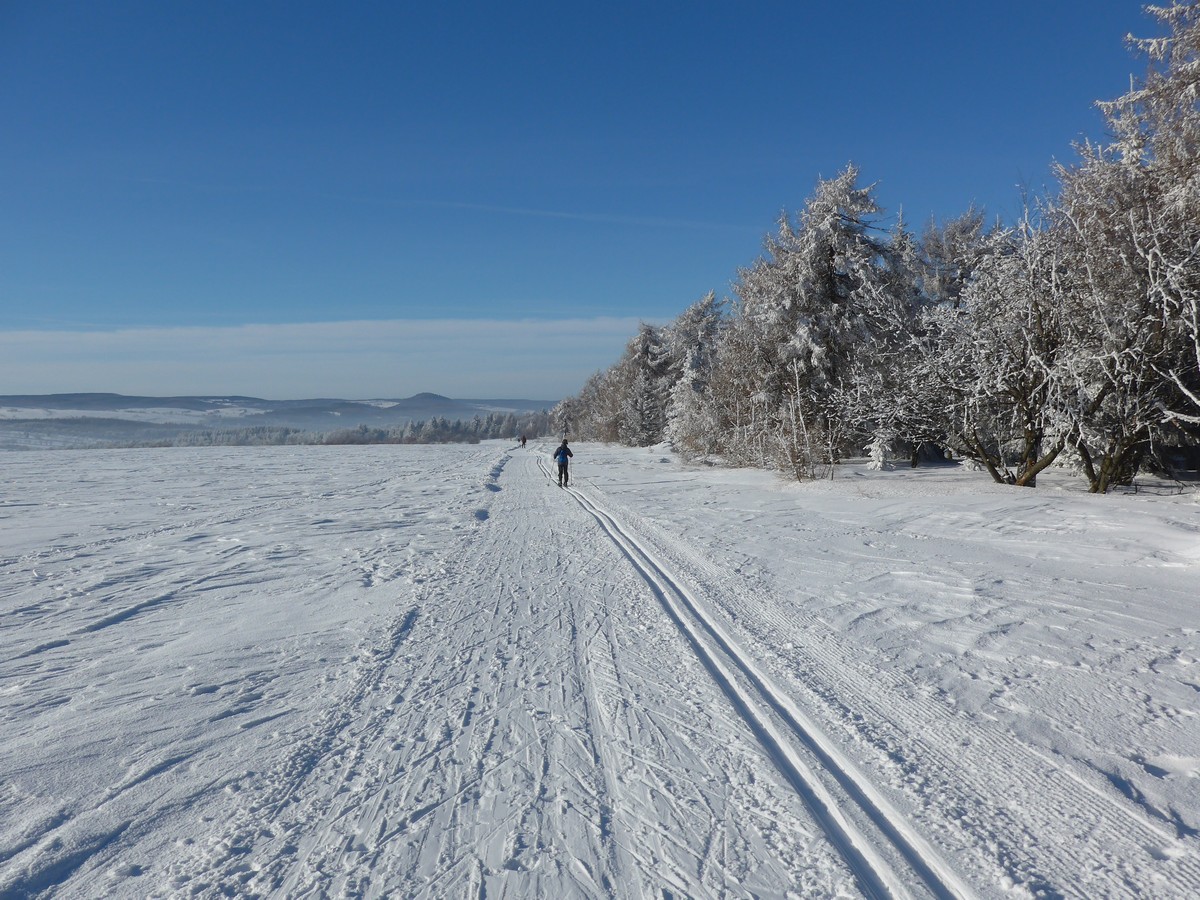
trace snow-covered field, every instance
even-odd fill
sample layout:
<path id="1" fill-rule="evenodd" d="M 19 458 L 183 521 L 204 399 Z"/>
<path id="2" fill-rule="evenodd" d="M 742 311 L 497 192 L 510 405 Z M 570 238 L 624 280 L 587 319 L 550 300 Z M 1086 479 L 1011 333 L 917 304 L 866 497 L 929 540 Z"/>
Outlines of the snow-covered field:
<path id="1" fill-rule="evenodd" d="M 0 897 L 140 897 L 1178 897 L 1200 897 L 1200 509 L 1195 491 L 1088 496 L 1078 481 L 1052 474 L 1037 490 L 1006 489 L 953 467 L 879 473 L 848 465 L 831 483 L 787 484 L 766 473 L 685 467 L 668 453 L 578 444 L 570 491 L 548 482 L 549 444 L 520 450 L 496 442 L 479 445 L 41 452 L 5 455 L 0 490 Z"/>

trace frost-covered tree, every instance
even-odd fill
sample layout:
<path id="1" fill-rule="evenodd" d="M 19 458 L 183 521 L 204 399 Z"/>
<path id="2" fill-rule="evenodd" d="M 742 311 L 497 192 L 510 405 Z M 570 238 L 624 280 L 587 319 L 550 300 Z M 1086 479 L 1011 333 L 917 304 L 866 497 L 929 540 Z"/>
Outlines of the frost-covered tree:
<path id="1" fill-rule="evenodd" d="M 632 446 L 649 446 L 663 440 L 667 416 L 667 405 L 671 384 L 671 363 L 662 329 L 642 322 L 637 335 L 628 343 L 624 357 L 617 365 L 616 384 L 621 395 L 618 434 L 619 441 Z"/>
<path id="2" fill-rule="evenodd" d="M 630 340 L 622 357 L 611 367 L 590 377 L 578 395 L 565 399 L 553 411 L 552 416 L 564 423 L 563 428 L 579 438 L 623 443 L 633 446 L 648 446 L 663 440 L 667 417 L 667 406 L 672 385 L 671 378 L 672 365 L 665 341 L 663 329 L 643 323 L 635 337 Z"/>
<path id="3" fill-rule="evenodd" d="M 668 400 L 666 436 L 680 453 L 687 457 L 704 456 L 717 452 L 721 443 L 721 419 L 716 399 L 710 387 L 722 329 L 726 321 L 724 313 L 726 302 L 717 300 L 714 292 L 710 292 L 687 309 L 665 331 L 665 342 L 670 365 L 669 379 L 672 383 Z"/>
<path id="4" fill-rule="evenodd" d="M 896 294 L 895 281 L 886 264 L 887 243 L 873 234 L 879 209 L 869 187 L 858 186 L 858 170 L 851 166 L 835 178 L 821 181 L 795 220 L 783 215 L 777 234 L 767 237 L 764 255 L 752 267 L 741 271 L 736 286 L 742 323 L 737 339 L 753 347 L 749 357 L 752 388 L 749 397 L 749 442 L 762 448 L 781 467 L 801 477 L 812 476 L 818 463 L 832 463 L 858 442 L 843 404 L 851 392 L 854 369 L 877 338 L 894 329 L 902 316 L 898 309 L 909 300 Z"/>
<path id="5" fill-rule="evenodd" d="M 1072 354 L 1066 375 L 1067 407 L 1075 432 L 1073 444 L 1093 492 L 1131 481 L 1148 451 L 1157 441 L 1186 439 L 1175 425 L 1200 423 L 1200 338 L 1197 334 L 1197 305 L 1200 294 L 1200 3 L 1148 8 L 1171 31 L 1167 37 L 1132 42 L 1149 56 L 1151 65 L 1145 81 L 1118 100 L 1100 104 L 1114 138 L 1108 145 L 1082 144 L 1077 165 L 1058 168 L 1062 184 L 1057 230 L 1068 257 L 1066 265 L 1072 276 L 1058 292 L 1071 333 Z"/>
<path id="6" fill-rule="evenodd" d="M 1183 336 L 1182 357 L 1164 371 L 1180 393 L 1181 405 L 1169 408 L 1169 418 L 1200 425 L 1200 158 L 1200 4 L 1193 2 L 1148 8 L 1170 32 L 1166 37 L 1130 41 L 1133 47 L 1148 57 L 1149 69 L 1143 83 L 1115 101 L 1099 104 L 1116 138 L 1115 146 L 1126 166 L 1134 169 L 1146 202 L 1143 221 L 1130 223 L 1137 236 L 1135 247 L 1138 263 L 1145 271 L 1147 289 Z"/>
<path id="7" fill-rule="evenodd" d="M 989 230 L 985 228 L 985 213 L 972 205 L 965 213 L 940 225 L 933 221 L 929 222 L 922 237 L 921 246 L 920 275 L 922 292 L 931 304 L 958 308 L 963 291 L 972 278 L 984 254 Z"/>
<path id="8" fill-rule="evenodd" d="M 716 450 L 731 464 L 770 468 L 772 458 L 767 446 L 770 432 L 764 396 L 757 386 L 772 363 L 767 350 L 741 312 L 741 304 L 734 305 L 734 313 L 720 333 L 706 390 L 709 406 L 717 426 Z"/>
<path id="9" fill-rule="evenodd" d="M 569 435 L 579 439 L 615 442 L 618 437 L 620 396 L 610 389 L 613 368 L 590 375 L 578 395 L 564 399 L 551 412 L 551 419 L 559 433 Z"/>
<path id="10" fill-rule="evenodd" d="M 913 391 L 912 375 L 915 362 L 915 350 L 912 337 L 921 311 L 928 302 L 920 290 L 924 262 L 920 247 L 906 226 L 902 213 L 891 231 L 890 240 L 879 247 L 878 278 L 873 315 L 865 334 L 852 356 L 848 375 L 837 388 L 836 406 L 858 434 L 870 439 L 866 446 L 874 466 L 883 466 L 905 443 L 914 451 L 926 438 L 915 441 L 910 437 L 921 429 L 914 427 L 912 407 L 909 396 Z"/>
<path id="11" fill-rule="evenodd" d="M 1037 475 L 1057 459 L 1068 437 L 1055 403 L 1063 348 L 1063 326 L 1054 287 L 1060 272 L 1054 237 L 1038 229 L 1027 215 L 1019 228 L 991 233 L 957 302 L 929 308 L 924 318 L 921 338 L 925 350 L 917 367 L 921 377 L 932 389 L 943 442 L 954 451 L 981 464 L 998 483 L 1034 486 Z"/>

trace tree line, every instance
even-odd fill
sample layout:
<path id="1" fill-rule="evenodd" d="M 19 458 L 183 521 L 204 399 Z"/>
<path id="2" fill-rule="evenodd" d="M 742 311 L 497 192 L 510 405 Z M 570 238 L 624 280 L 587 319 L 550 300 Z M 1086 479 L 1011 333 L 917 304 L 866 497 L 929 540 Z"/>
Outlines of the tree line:
<path id="1" fill-rule="evenodd" d="M 1076 145 L 1076 162 L 1056 165 L 1057 194 L 1027 201 L 1020 222 L 1001 225 L 976 208 L 915 234 L 902 219 L 884 229 L 873 191 L 853 165 L 818 185 L 799 213 L 782 215 L 760 258 L 737 272 L 732 298 L 702 297 L 668 326 L 641 325 L 620 359 L 553 410 L 555 421 L 578 437 L 645 447 L 666 440 L 684 455 L 776 469 L 800 479 L 822 477 L 842 458 L 867 454 L 876 467 L 899 455 L 916 463 L 923 452 L 954 455 L 979 466 L 999 483 L 1030 487 L 1049 465 L 1072 465 L 1096 493 L 1129 483 L 1142 467 L 1194 467 L 1200 445 L 1200 3 L 1149 8 L 1168 36 L 1130 42 L 1147 60 L 1146 76 L 1124 96 L 1100 104 L 1109 137 Z"/>
<path id="2" fill-rule="evenodd" d="M 524 435 L 531 438 L 551 433 L 551 419 L 549 411 L 525 413 L 492 413 L 482 417 L 478 415 L 469 420 L 449 420 L 443 417 L 435 417 L 386 428 L 372 428 L 365 425 L 324 434 L 320 442 L 326 444 L 396 443 L 413 444 L 448 443 L 475 443 L 487 439 L 514 438 Z"/>
<path id="3" fill-rule="evenodd" d="M 301 446 L 324 445 L 472 443 L 490 439 L 515 438 L 522 434 L 531 438 L 552 433 L 551 415 L 548 410 L 524 413 L 491 413 L 465 420 L 437 417 L 384 427 L 373 427 L 365 424 L 326 432 L 315 432 L 287 426 L 258 426 L 222 429 L 199 429 L 180 431 L 166 437 L 122 442 L 108 442 L 105 446 L 172 447 L 236 446 Z"/>

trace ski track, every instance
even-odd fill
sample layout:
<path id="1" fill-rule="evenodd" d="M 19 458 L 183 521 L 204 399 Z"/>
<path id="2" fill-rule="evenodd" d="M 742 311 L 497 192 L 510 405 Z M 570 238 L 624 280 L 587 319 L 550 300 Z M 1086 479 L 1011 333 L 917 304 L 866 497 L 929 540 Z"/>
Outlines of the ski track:
<path id="1" fill-rule="evenodd" d="M 561 490 L 551 480 L 548 445 L 521 451 L 493 443 L 458 449 L 444 481 L 427 483 L 441 452 L 409 460 L 374 447 L 342 474 L 309 451 L 220 453 L 222 472 L 180 469 L 169 454 L 138 456 L 137 502 L 113 516 L 113 479 L 134 478 L 123 454 L 97 454 L 77 483 L 46 487 L 20 551 L 1 557 L 0 723 L 21 735 L 0 745 L 0 897 L 851 897 L 1200 897 L 1200 867 L 1189 826 L 1145 797 L 1118 769 L 1087 772 L 963 709 L 853 645 L 849 630 L 786 598 L 751 566 L 730 567 L 678 537 L 588 478 Z M 1140 761 L 1149 773 L 1191 772 L 1195 759 Z M 890 575 L 947 588 L 957 576 L 950 570 Z M 254 487 L 243 498 L 213 495 L 237 480 Z M 863 535 L 864 554 L 889 552 L 873 535 Z M 1012 626 L 1001 618 L 981 624 L 1003 633 Z M 38 749 L 61 754 L 48 771 Z"/>
<path id="2" fill-rule="evenodd" d="M 866 896 L 880 898 L 910 895 L 905 885 L 917 882 L 926 893 L 939 898 L 974 896 L 970 890 L 835 749 L 786 696 L 782 695 L 698 603 L 674 575 L 608 511 L 594 498 L 574 488 L 571 493 L 624 552 L 629 562 L 641 573 L 680 630 L 685 634 L 700 659 L 816 817 L 829 840 L 839 849 Z M 909 865 L 909 871 L 899 871 L 875 850 L 886 843 Z M 852 802 L 862 814 L 858 817 L 873 825 L 875 833 L 868 838 L 844 811 Z M 825 777 L 817 776 L 816 767 L 823 769 Z"/>
<path id="3" fill-rule="evenodd" d="M 484 485 L 493 496 L 474 543 L 480 568 L 463 566 L 418 577 L 420 617 L 410 628 L 437 636 L 402 661 L 394 644 L 369 651 L 356 685 L 281 765 L 266 776 L 224 830 L 171 874 L 171 891 L 199 896 L 235 893 L 240 896 L 752 896 L 763 891 L 738 888 L 736 870 L 752 881 L 750 859 L 730 868 L 725 857 L 730 830 L 746 846 L 762 847 L 761 822 L 743 837 L 722 809 L 731 791 L 720 769 L 708 772 L 709 785 L 697 788 L 676 756 L 707 737 L 697 726 L 675 719 L 674 702 L 648 707 L 642 692 L 659 689 L 650 660 L 636 658 L 636 639 L 616 631 L 617 611 L 596 601 L 624 599 L 611 587 L 615 550 L 606 558 L 577 560 L 569 542 L 554 542 L 553 515 L 529 516 L 527 507 L 547 500 L 528 495 L 533 458 L 527 456 L 510 505 L 502 503 L 504 459 L 491 470 Z M 784 833 L 774 832 L 785 858 L 764 872 L 777 891 L 827 876 L 803 874 L 803 857 L 792 857 Z M 635 621 L 653 607 L 618 610 Z M 693 750 L 685 761 L 695 766 L 702 754 Z M 506 532 L 493 524 L 502 519 L 513 524 Z M 709 704 L 691 699 L 697 713 Z"/>
<path id="4" fill-rule="evenodd" d="M 735 578 L 630 509 L 607 497 L 605 503 L 620 510 L 619 521 L 576 487 L 575 493 L 643 559 L 648 578 L 662 578 L 691 616 L 740 667 L 744 661 L 757 683 L 759 664 L 770 666 L 797 699 L 797 708 L 824 712 L 826 721 L 877 760 L 881 771 L 867 781 L 847 762 L 835 758 L 834 765 L 875 796 L 871 781 L 898 789 L 924 830 L 988 881 L 1025 890 L 1035 897 L 1200 897 L 1200 860 L 1182 839 L 1177 821 L 1145 806 L 1109 772 L 1090 780 L 1045 752 L 1014 739 L 1010 733 L 977 718 L 965 718 L 897 671 L 859 659 L 844 637 L 818 615 L 751 590 L 748 579 Z M 1170 862 L 1172 876 L 1151 888 L 1132 874 L 1153 860 Z M 866 816 L 884 825 L 895 820 L 901 833 L 909 831 L 894 815 L 867 806 Z M 1073 842 L 1040 842 L 1037 835 L 1061 833 L 1065 822 L 1078 839 Z M 753 652 L 727 646 L 729 626 L 746 635 Z M 801 715 L 792 726 L 824 743 L 828 739 Z M 785 660 L 772 651 L 783 633 L 795 642 Z M 700 589 L 687 590 L 671 571 L 687 572 Z M 1012 780 L 1012 792 L 996 791 L 995 776 Z M 952 894 L 965 889 L 954 877 L 944 886 Z M 996 795 L 1013 797 L 1016 802 L 995 806 Z"/>

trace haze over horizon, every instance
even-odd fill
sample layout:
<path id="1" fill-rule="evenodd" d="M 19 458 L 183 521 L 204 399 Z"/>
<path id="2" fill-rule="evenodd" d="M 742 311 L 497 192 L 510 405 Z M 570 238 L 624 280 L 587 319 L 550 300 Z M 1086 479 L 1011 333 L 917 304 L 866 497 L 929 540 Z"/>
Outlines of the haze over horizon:
<path id="1" fill-rule="evenodd" d="M 1119 95 L 1145 66 L 1124 47 L 1124 35 L 1156 33 L 1137 2 L 1016 2 L 1001 16 L 979 5 L 861 3 L 846 9 L 783 3 L 615 4 L 587 11 L 550 3 L 333 6 L 320 3 L 72 2 L 6 3 L 0 10 L 0 188 L 8 214 L 0 218 L 0 394 L 99 391 L 151 395 L 239 394 L 277 399 L 408 396 L 425 390 L 453 397 L 562 397 L 615 360 L 640 321 L 667 322 L 709 290 L 726 296 L 739 267 L 750 266 L 782 210 L 798 210 L 817 182 L 854 161 L 892 222 L 901 210 L 912 227 L 958 215 L 973 204 L 1007 220 L 1049 183 L 1051 161 L 1072 159 L 1071 143 L 1102 128 L 1092 103 Z"/>

